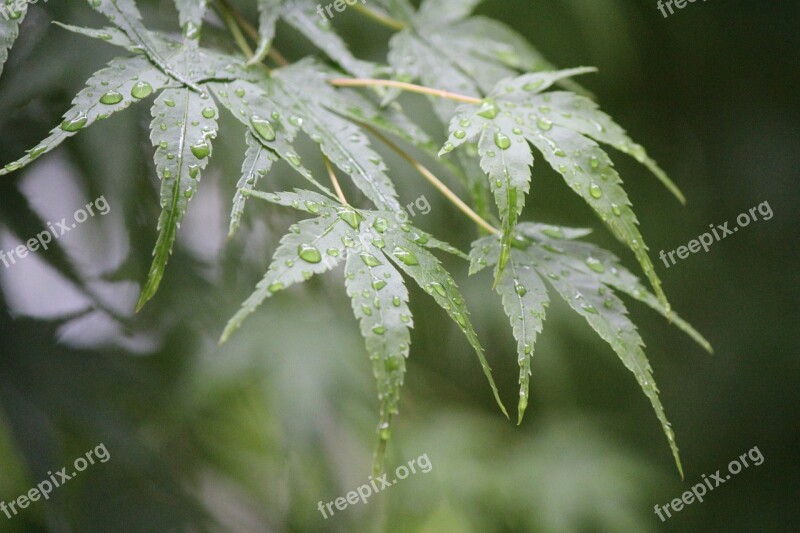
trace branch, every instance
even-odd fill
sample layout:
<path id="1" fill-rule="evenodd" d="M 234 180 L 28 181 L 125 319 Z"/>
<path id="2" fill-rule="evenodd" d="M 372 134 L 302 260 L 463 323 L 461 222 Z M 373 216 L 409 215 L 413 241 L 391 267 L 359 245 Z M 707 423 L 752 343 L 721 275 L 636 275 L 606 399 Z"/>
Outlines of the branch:
<path id="1" fill-rule="evenodd" d="M 342 87 L 372 87 L 377 86 L 397 88 L 402 90 L 449 99 L 465 103 L 478 104 L 483 101 L 479 98 L 463 95 L 442 90 L 394 80 L 370 79 L 335 78 L 328 81 L 331 85 Z"/>

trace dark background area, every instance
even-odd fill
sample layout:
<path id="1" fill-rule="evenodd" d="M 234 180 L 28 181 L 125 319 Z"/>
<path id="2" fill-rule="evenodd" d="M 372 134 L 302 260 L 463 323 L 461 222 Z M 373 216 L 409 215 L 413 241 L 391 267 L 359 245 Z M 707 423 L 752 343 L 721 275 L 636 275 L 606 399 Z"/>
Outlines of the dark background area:
<path id="1" fill-rule="evenodd" d="M 411 291 L 416 325 L 401 406 L 388 454 L 388 469 L 427 453 L 434 469 L 411 477 L 372 499 L 324 521 L 316 507 L 367 482 L 377 409 L 370 365 L 337 273 L 270 300 L 228 345 L 215 344 L 223 326 L 263 273 L 276 244 L 295 214 L 254 202 L 238 237 L 226 241 L 226 215 L 244 154 L 240 127 L 223 119 L 213 158 L 184 225 L 159 294 L 138 316 L 131 312 L 149 264 L 158 212 L 147 102 L 95 125 L 29 168 L 0 180 L 0 248 L 7 250 L 42 230 L 42 220 L 57 220 L 103 194 L 112 208 L 109 216 L 93 218 L 56 248 L 0 272 L 0 500 L 10 501 L 102 442 L 112 455 L 11 520 L 0 514 L 0 531 L 592 531 L 797 531 L 800 438 L 798 399 L 798 180 L 800 176 L 799 7 L 796 2 L 697 1 L 665 19 L 650 0 L 492 0 L 478 11 L 510 24 L 560 67 L 595 65 L 600 72 L 581 79 L 604 109 L 658 160 L 689 198 L 683 208 L 635 160 L 613 152 L 654 258 L 766 201 L 775 213 L 670 268 L 656 264 L 674 308 L 709 339 L 717 352 L 711 357 L 650 310 L 631 301 L 630 312 L 641 333 L 681 450 L 687 479 L 680 481 L 656 418 L 632 376 L 580 319 L 555 302 L 534 356 L 530 407 L 520 428 L 505 419 L 494 406 L 482 373 L 462 335 L 420 291 Z M 118 51 L 48 24 L 52 20 L 97 27 L 106 23 L 80 2 L 49 2 L 32 8 L 0 80 L 0 163 L 12 161 L 47 135 L 88 77 Z M 489 275 L 467 278 L 464 264 L 446 259 L 462 288 L 507 406 L 516 404 L 517 386 L 515 343 L 498 298 L 488 296 Z M 538 161 L 524 219 L 595 228 L 590 240 L 615 251 L 632 270 L 636 263 L 560 180 Z M 414 223 L 465 249 L 475 234 L 469 223 L 397 158 L 385 153 L 406 204 L 424 194 L 433 209 Z M 765 458 L 663 523 L 652 511 L 756 446 Z M 334 20 L 358 57 L 381 61 L 391 33 L 349 10 Z M 142 2 L 148 24 L 172 30 L 177 24 L 170 2 Z M 313 51 L 299 36 L 280 27 L 278 46 L 291 59 Z M 401 100 L 412 116 L 431 117 L 429 103 L 405 94 Z M 283 167 L 264 186 L 275 190 L 295 184 Z M 227 37 L 209 28 L 208 43 Z"/>

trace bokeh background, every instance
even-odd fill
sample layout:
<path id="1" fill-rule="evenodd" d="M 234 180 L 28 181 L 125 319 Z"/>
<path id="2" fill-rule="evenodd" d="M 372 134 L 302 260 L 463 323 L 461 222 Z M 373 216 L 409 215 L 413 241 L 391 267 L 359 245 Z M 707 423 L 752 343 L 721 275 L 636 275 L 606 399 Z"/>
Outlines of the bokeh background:
<path id="1" fill-rule="evenodd" d="M 287 210 L 251 202 L 245 226 L 234 240 L 225 239 L 227 210 L 244 154 L 239 126 L 226 119 L 158 295 L 139 315 L 131 312 L 149 264 L 158 209 L 146 103 L 95 125 L 27 169 L 0 181 L 0 247 L 6 250 L 103 194 L 112 208 L 61 239 L 62 246 L 0 270 L 0 500 L 9 501 L 102 442 L 112 456 L 10 520 L 0 514 L 0 531 L 231 531 L 562 532 L 595 531 L 797 531 L 800 430 L 798 399 L 798 180 L 800 176 L 799 5 L 786 1 L 697 1 L 665 20 L 651 0 L 489 0 L 478 11 L 509 23 L 559 66 L 596 65 L 600 73 L 581 79 L 610 113 L 662 163 L 690 200 L 683 208 L 642 168 L 622 154 L 613 154 L 653 251 L 669 250 L 767 200 L 773 216 L 660 273 L 674 307 L 710 339 L 717 352 L 711 357 L 650 310 L 631 303 L 682 451 L 687 481 L 680 481 L 658 422 L 635 381 L 585 323 L 555 303 L 534 357 L 529 412 L 520 428 L 498 413 L 475 357 L 455 326 L 419 291 L 411 292 L 416 325 L 404 392 L 388 456 L 389 470 L 425 453 L 434 467 L 324 521 L 316 502 L 330 501 L 367 482 L 378 407 L 370 365 L 337 274 L 274 298 L 222 349 L 215 344 L 224 324 L 263 273 L 280 235 L 297 218 Z M 50 21 L 97 26 L 106 23 L 82 3 L 53 1 L 33 7 L 0 81 L 0 162 L 10 162 L 47 135 L 90 74 L 117 53 L 112 47 L 65 32 Z M 517 403 L 515 343 L 497 297 L 487 295 L 489 277 L 467 278 L 464 264 L 447 260 L 464 292 L 507 405 Z M 537 165 L 526 219 L 597 228 L 591 240 L 616 251 L 634 269 L 632 257 L 603 230 L 591 213 L 544 165 Z M 464 248 L 475 229 L 402 162 L 386 153 L 407 203 L 424 194 L 433 209 L 414 223 Z M 663 523 L 652 511 L 756 445 L 766 458 Z M 390 32 L 350 10 L 334 20 L 360 58 L 383 60 Z M 170 2 L 143 1 L 148 24 L 169 30 L 178 26 Z M 298 35 L 281 26 L 278 46 L 291 59 L 315 52 Z M 401 102 L 415 116 L 432 116 L 426 100 L 404 96 Z M 292 177 L 281 167 L 265 187 L 289 187 Z M 208 30 L 208 42 L 227 40 L 223 31 Z"/>

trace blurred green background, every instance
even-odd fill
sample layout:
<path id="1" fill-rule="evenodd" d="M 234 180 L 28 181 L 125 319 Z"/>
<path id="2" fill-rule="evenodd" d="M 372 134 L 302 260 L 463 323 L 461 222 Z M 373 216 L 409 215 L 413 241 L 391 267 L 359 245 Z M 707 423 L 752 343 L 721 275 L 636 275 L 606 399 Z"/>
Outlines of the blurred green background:
<path id="1" fill-rule="evenodd" d="M 426 453 L 433 467 L 325 521 L 316 508 L 368 482 L 378 405 L 369 362 L 337 274 L 274 298 L 222 349 L 215 344 L 224 324 L 263 273 L 277 241 L 295 216 L 289 211 L 253 202 L 239 236 L 225 240 L 227 210 L 240 169 L 243 146 L 239 126 L 224 120 L 212 163 L 185 222 L 159 294 L 138 316 L 131 311 L 149 265 L 158 207 L 148 132 L 149 106 L 144 104 L 97 124 L 22 172 L 0 180 L 0 248 L 7 249 L 102 194 L 112 210 L 62 239 L 62 246 L 0 271 L 0 500 L 10 501 L 101 442 L 112 455 L 10 520 L 0 514 L 0 531 L 232 531 L 554 532 L 601 531 L 798 531 L 798 396 L 798 180 L 800 176 L 799 5 L 795 2 L 698 1 L 665 20 L 651 0 L 490 0 L 478 11 L 509 23 L 559 66 L 595 65 L 600 73 L 581 79 L 608 112 L 659 160 L 690 199 L 682 208 L 632 159 L 613 153 L 653 253 L 685 244 L 707 229 L 767 200 L 775 215 L 670 268 L 658 268 L 673 306 L 711 340 L 717 353 L 710 357 L 649 309 L 630 303 L 631 315 L 639 326 L 685 461 L 686 481 L 681 483 L 656 417 L 632 377 L 580 319 L 555 303 L 534 357 L 529 412 L 519 428 L 498 413 L 474 355 L 456 327 L 419 290 L 411 293 L 416 326 L 401 407 L 389 449 L 388 470 Z M 89 75 L 118 52 L 109 46 L 64 32 L 49 21 L 98 26 L 105 22 L 80 2 L 51 2 L 33 7 L 0 81 L 0 162 L 10 162 L 47 135 Z M 517 403 L 515 344 L 498 298 L 488 295 L 489 277 L 467 278 L 465 264 L 447 260 L 462 287 L 506 404 Z M 542 165 L 537 164 L 526 219 L 597 228 L 590 240 L 616 251 L 632 269 L 636 263 L 595 220 L 590 210 Z M 434 208 L 414 223 L 465 249 L 475 229 L 400 160 L 386 154 L 406 204 L 424 194 Z M 765 458 L 662 524 L 653 506 L 666 503 L 755 446 Z M 383 61 L 388 32 L 350 10 L 334 19 L 358 57 Z M 149 24 L 171 30 L 177 23 L 170 2 L 141 2 Z M 281 26 L 279 46 L 292 59 L 314 51 L 298 35 Z M 402 102 L 413 116 L 432 116 L 428 102 L 404 95 Z M 265 186 L 275 190 L 294 183 L 282 167 Z M 222 31 L 209 31 L 208 42 L 227 39 Z"/>

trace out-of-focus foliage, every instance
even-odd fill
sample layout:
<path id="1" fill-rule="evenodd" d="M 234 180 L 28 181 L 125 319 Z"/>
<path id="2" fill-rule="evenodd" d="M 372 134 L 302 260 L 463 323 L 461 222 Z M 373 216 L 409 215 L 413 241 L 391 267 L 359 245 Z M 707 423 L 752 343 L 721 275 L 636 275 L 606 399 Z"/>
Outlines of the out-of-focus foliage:
<path id="1" fill-rule="evenodd" d="M 340 285 L 312 279 L 306 289 L 276 296 L 223 351 L 215 346 L 221 327 L 261 277 L 282 234 L 298 218 L 253 202 L 242 218 L 243 230 L 227 241 L 230 194 L 240 176 L 245 139 L 227 135 L 214 141 L 214 158 L 178 238 L 157 304 L 132 317 L 139 281 L 146 277 L 159 210 L 149 136 L 149 108 L 133 109 L 82 133 L 25 171 L 0 181 L 0 248 L 8 250 L 102 194 L 113 210 L 63 237 L 62 245 L 0 270 L 4 311 L 0 316 L 0 500 L 9 501 L 102 441 L 112 456 L 11 520 L 0 516 L 2 531 L 218 530 L 235 531 L 617 531 L 738 529 L 792 531 L 798 478 L 795 466 L 797 358 L 789 332 L 797 312 L 796 255 L 789 243 L 797 222 L 797 73 L 790 61 L 798 46 L 794 7 L 696 4 L 667 21 L 652 6 L 632 1 L 487 2 L 481 13 L 503 20 L 538 44 L 558 64 L 597 64 L 601 73 L 587 82 L 611 114 L 645 144 L 687 192 L 689 207 L 670 206 L 636 165 L 618 162 L 652 248 L 672 249 L 708 227 L 768 198 L 777 216 L 711 251 L 661 273 L 671 302 L 714 342 L 717 353 L 712 359 L 664 327 L 662 317 L 633 308 L 673 421 L 680 431 L 687 483 L 695 482 L 757 444 L 767 460 L 662 524 L 651 510 L 687 489 L 676 477 L 647 403 L 589 328 L 554 300 L 533 361 L 527 420 L 518 429 L 497 414 L 476 365 L 466 365 L 470 348 L 455 325 L 446 325 L 435 305 L 410 288 L 412 312 L 440 318 L 416 323 L 403 400 L 387 462 L 388 470 L 426 452 L 434 465 L 431 473 L 414 475 L 374 498 L 324 520 L 316 508 L 367 482 L 375 415 L 374 384 L 349 299 Z M 63 31 L 49 21 L 96 27 L 105 23 L 78 2 L 41 2 L 29 11 L 0 80 L 0 161 L 10 161 L 44 137 L 96 69 L 117 54 L 111 46 Z M 520 370 L 500 300 L 471 306 L 472 318 L 505 401 L 511 401 Z M 588 211 L 555 184 L 557 175 L 539 164 L 525 214 L 557 224 L 585 225 Z M 412 222 L 466 249 L 471 238 L 456 213 L 408 171 L 396 186 L 403 205 L 425 194 L 433 208 Z M 390 34 L 347 10 L 333 20 L 358 58 L 378 60 Z M 142 2 L 144 20 L 160 31 L 174 32 L 179 18 L 169 2 Z M 281 51 L 292 60 L 312 51 L 289 24 L 278 24 Z M 270 185 L 281 191 L 294 186 L 296 171 L 277 160 Z M 486 278 L 460 281 L 465 302 L 484 302 Z M 209 43 L 229 41 L 218 20 L 204 28 Z M 426 103 L 404 96 L 399 100 L 410 113 L 430 111 Z M 256 2 L 232 2 L 257 22 Z M 296 147 L 306 162 L 315 148 L 309 143 Z M 594 237 L 608 249 L 616 245 L 599 230 Z M 325 176 L 322 165 L 307 163 L 312 175 Z M 389 151 L 379 150 L 389 165 L 400 162 Z M 423 124 L 441 141 L 436 121 Z M 236 126 L 223 112 L 220 128 Z"/>

